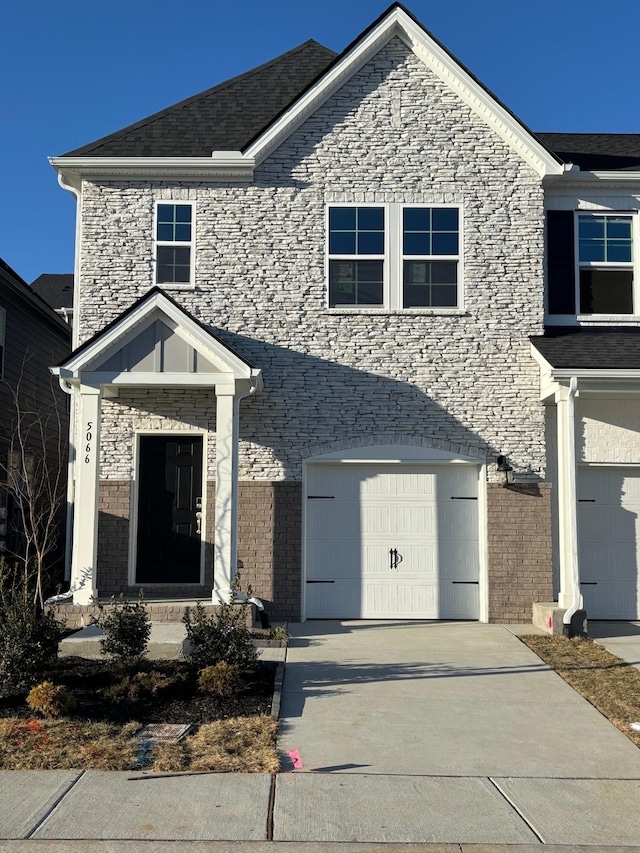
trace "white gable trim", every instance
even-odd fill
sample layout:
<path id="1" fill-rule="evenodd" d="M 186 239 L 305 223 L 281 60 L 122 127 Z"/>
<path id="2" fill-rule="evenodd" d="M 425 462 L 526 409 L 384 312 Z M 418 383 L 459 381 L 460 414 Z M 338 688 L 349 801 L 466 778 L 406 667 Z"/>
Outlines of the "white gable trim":
<path id="1" fill-rule="evenodd" d="M 82 373 L 90 371 L 99 359 L 106 358 L 158 319 L 163 321 L 207 359 L 219 368 L 221 373 L 229 374 L 235 379 L 260 379 L 261 371 L 250 366 L 236 355 L 179 308 L 161 292 L 155 292 L 133 309 L 128 311 L 112 326 L 86 347 L 81 349 L 76 355 L 72 354 L 60 367 L 52 368 L 53 373 L 71 381 L 79 381 Z"/>
<path id="2" fill-rule="evenodd" d="M 541 176 L 564 173 L 564 166 L 503 107 L 420 26 L 401 8 L 396 7 L 286 112 L 265 131 L 244 153 L 258 165 L 262 162 L 313 113 L 395 36 L 399 36 L 411 48 L 418 58 L 458 95 L 478 116 Z"/>
<path id="3" fill-rule="evenodd" d="M 186 178 L 228 181 L 232 180 L 251 181 L 253 176 L 254 161 L 240 152 L 225 152 L 219 151 L 212 153 L 211 157 L 97 157 L 71 156 L 50 157 L 49 162 L 57 172 L 67 178 L 99 180 L 136 178 L 167 177 L 172 178 L 181 177 Z"/>

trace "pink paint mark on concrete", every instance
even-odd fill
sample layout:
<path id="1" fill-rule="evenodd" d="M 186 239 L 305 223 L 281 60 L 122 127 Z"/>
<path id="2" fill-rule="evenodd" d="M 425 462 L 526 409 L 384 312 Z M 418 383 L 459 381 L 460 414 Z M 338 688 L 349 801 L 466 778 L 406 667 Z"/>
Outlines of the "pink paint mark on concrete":
<path id="1" fill-rule="evenodd" d="M 298 749 L 295 750 L 290 750 L 288 753 L 292 761 L 294 769 L 303 769 L 303 765 Z"/>

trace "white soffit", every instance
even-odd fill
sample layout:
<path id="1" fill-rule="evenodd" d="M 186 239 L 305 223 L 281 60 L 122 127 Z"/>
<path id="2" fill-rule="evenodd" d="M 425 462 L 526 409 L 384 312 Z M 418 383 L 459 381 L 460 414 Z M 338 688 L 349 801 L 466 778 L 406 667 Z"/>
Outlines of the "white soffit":
<path id="1" fill-rule="evenodd" d="M 244 153 L 258 166 L 291 134 L 374 56 L 386 44 L 395 36 L 399 36 L 423 63 L 446 84 L 499 136 L 541 176 L 563 174 L 564 167 L 508 110 L 497 102 L 494 97 L 454 60 L 452 56 L 403 10 L 396 7 L 289 109 L 264 132 Z"/>

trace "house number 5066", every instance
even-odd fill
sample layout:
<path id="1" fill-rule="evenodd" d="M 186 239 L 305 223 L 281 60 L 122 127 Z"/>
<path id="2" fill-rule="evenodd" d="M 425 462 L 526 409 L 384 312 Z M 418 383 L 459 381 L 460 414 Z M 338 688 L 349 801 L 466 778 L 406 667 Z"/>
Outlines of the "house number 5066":
<path id="1" fill-rule="evenodd" d="M 92 442 L 93 434 L 92 432 L 93 426 L 92 422 L 87 422 L 85 440 L 86 440 L 85 453 L 85 463 L 90 463 L 90 455 L 92 448 Z"/>

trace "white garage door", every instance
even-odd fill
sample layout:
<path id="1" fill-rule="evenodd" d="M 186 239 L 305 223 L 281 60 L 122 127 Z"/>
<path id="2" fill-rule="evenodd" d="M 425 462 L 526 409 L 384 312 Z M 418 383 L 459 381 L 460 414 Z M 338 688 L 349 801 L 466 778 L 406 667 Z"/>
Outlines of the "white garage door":
<path id="1" fill-rule="evenodd" d="M 452 464 L 437 466 L 368 464 L 309 464 L 307 482 L 306 553 L 306 618 L 429 618 L 475 619 L 479 618 L 478 467 Z"/>
<path id="2" fill-rule="evenodd" d="M 588 617 L 594 619 L 640 619 L 638 585 L 638 554 L 640 539 L 640 471 L 636 469 L 583 467 L 578 470 L 578 515 L 579 557 L 581 588 Z"/>

